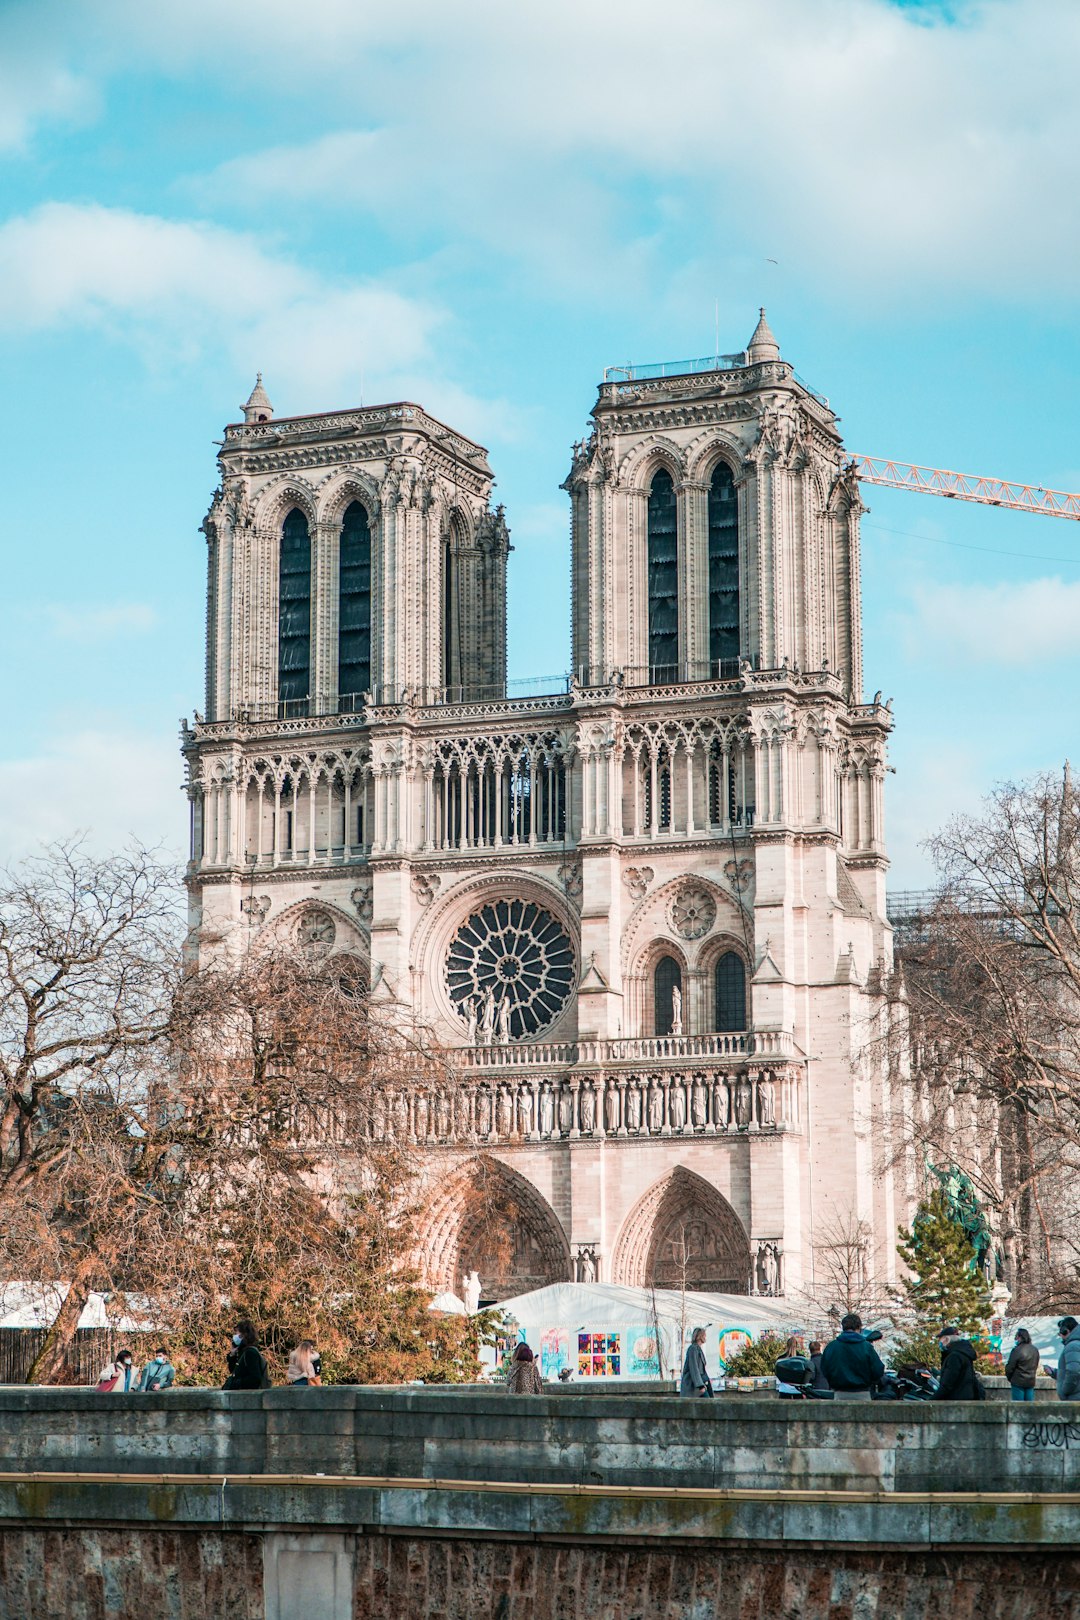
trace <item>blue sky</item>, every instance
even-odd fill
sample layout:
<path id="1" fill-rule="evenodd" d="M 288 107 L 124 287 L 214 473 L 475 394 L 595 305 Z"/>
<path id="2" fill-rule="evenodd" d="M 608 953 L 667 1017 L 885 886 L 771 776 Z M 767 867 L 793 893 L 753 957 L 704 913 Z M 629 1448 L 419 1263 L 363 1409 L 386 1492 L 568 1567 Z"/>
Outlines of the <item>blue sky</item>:
<path id="1" fill-rule="evenodd" d="M 0 0 L 0 391 L 6 483 L 4 684 L 11 695 L 0 740 L 0 855 L 84 826 L 104 845 L 131 833 L 181 849 L 186 825 L 175 724 L 202 702 L 204 547 L 198 529 L 215 481 L 214 442 L 261 370 L 279 414 L 410 396 L 488 444 L 513 533 L 510 585 L 511 676 L 554 674 L 568 666 L 568 515 L 560 484 L 606 365 L 710 353 L 717 305 L 722 349 L 742 347 L 764 302 L 786 358 L 835 404 L 850 449 L 1078 490 L 1080 167 L 1080 9 L 1073 0 L 902 6 L 878 0 L 678 0 L 545 0 L 543 7 L 352 0 L 192 0 L 168 9 L 136 0 Z M 888 799 L 894 887 L 922 883 L 930 871 L 919 841 L 997 782 L 1077 757 L 1079 526 L 868 488 L 864 540 L 865 682 L 893 698 L 897 721 Z"/>

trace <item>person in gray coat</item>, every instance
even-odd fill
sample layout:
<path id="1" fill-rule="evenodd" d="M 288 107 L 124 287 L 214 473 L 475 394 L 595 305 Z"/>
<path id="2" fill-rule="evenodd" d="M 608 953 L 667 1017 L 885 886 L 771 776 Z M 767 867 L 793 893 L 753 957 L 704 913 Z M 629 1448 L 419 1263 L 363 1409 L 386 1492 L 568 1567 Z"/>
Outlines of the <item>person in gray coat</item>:
<path id="1" fill-rule="evenodd" d="M 711 1397 L 713 1393 L 711 1379 L 707 1370 L 704 1351 L 706 1332 L 704 1328 L 696 1328 L 693 1333 L 691 1342 L 686 1351 L 682 1372 L 679 1391 L 679 1396 Z"/>
<path id="2" fill-rule="evenodd" d="M 1021 1327 L 1016 1330 L 1015 1343 L 1005 1366 L 1005 1375 L 1011 1387 L 1011 1400 L 1029 1402 L 1034 1400 L 1035 1381 L 1041 1355 L 1033 1343 L 1029 1331 Z"/>
<path id="3" fill-rule="evenodd" d="M 1058 1322 L 1058 1332 L 1063 1341 L 1063 1346 L 1057 1369 L 1056 1377 L 1058 1398 L 1062 1400 L 1080 1401 L 1080 1325 L 1075 1317 L 1067 1316 Z"/>

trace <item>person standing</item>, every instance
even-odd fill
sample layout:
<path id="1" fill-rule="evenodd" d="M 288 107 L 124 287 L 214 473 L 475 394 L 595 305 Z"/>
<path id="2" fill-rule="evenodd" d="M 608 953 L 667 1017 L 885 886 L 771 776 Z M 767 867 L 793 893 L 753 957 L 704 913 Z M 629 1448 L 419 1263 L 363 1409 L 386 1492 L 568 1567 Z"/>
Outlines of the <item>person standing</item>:
<path id="1" fill-rule="evenodd" d="M 943 1354 L 938 1389 L 934 1398 L 938 1400 L 977 1400 L 983 1398 L 975 1369 L 977 1352 L 969 1339 L 963 1337 L 954 1325 L 942 1329 L 938 1339 Z"/>
<path id="2" fill-rule="evenodd" d="M 805 1353 L 797 1335 L 790 1335 L 787 1341 L 784 1354 L 777 1362 L 775 1371 L 777 1393 L 781 1399 L 802 1399 L 804 1382 L 809 1380 L 813 1370 L 812 1363 Z"/>
<path id="3" fill-rule="evenodd" d="M 527 1343 L 521 1342 L 515 1349 L 511 1366 L 507 1374 L 505 1387 L 508 1394 L 523 1395 L 540 1395 L 544 1393 L 542 1379 L 531 1348 Z"/>
<path id="4" fill-rule="evenodd" d="M 679 1391 L 679 1396 L 713 1397 L 712 1383 L 707 1368 L 704 1350 L 706 1338 L 706 1329 L 698 1327 L 693 1331 L 691 1342 L 686 1351 L 681 1375 Z"/>
<path id="5" fill-rule="evenodd" d="M 258 1389 L 270 1386 L 266 1362 L 257 1346 L 257 1338 L 253 1324 L 245 1319 L 239 1322 L 232 1336 L 232 1348 L 227 1357 L 229 1373 L 223 1385 L 228 1390 Z"/>
<path id="6" fill-rule="evenodd" d="M 146 1364 L 139 1379 L 138 1388 L 139 1392 L 158 1392 L 169 1388 L 174 1384 L 175 1370 L 171 1363 L 166 1348 L 159 1347 L 155 1352 L 154 1357 Z"/>
<path id="7" fill-rule="evenodd" d="M 1014 1346 L 1009 1355 L 1005 1368 L 1005 1375 L 1011 1387 L 1011 1400 L 1016 1401 L 1034 1401 L 1035 1382 L 1040 1360 L 1039 1350 L 1032 1342 L 1030 1334 L 1025 1328 L 1017 1328 Z"/>
<path id="8" fill-rule="evenodd" d="M 136 1387 L 135 1370 L 130 1350 L 123 1348 L 118 1350 L 114 1358 L 103 1368 L 95 1387 L 100 1392 L 128 1393 Z"/>
<path id="9" fill-rule="evenodd" d="M 306 1339 L 299 1342 L 290 1354 L 285 1381 L 291 1386 L 321 1385 L 321 1360 L 313 1341 Z"/>
<path id="10" fill-rule="evenodd" d="M 1056 1373 L 1057 1391 L 1059 1400 L 1080 1400 L 1080 1325 L 1075 1317 L 1067 1315 L 1058 1322 L 1058 1334 L 1064 1342 Z"/>
<path id="11" fill-rule="evenodd" d="M 812 1375 L 809 1386 L 812 1390 L 821 1391 L 827 1391 L 830 1387 L 822 1369 L 822 1358 L 823 1346 L 821 1341 L 811 1341 L 809 1345 L 809 1358 L 811 1363 Z"/>
<path id="12" fill-rule="evenodd" d="M 848 1313 L 841 1320 L 841 1333 L 826 1346 L 822 1354 L 821 1368 L 829 1387 L 837 1399 L 870 1400 L 872 1389 L 884 1375 L 885 1368 L 880 1358 L 863 1334 L 861 1317 L 855 1313 Z"/>

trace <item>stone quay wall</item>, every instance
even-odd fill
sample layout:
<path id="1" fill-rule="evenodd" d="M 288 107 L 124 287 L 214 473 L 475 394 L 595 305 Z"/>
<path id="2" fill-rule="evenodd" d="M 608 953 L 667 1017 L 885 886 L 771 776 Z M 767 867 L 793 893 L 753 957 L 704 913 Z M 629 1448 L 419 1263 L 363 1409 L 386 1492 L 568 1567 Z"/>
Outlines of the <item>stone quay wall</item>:
<path id="1" fill-rule="evenodd" d="M 183 1389 L 152 1397 L 9 1388 L 0 1390 L 0 1620 L 46 1613 L 78 1620 L 153 1615 L 200 1620 L 226 1612 L 246 1620 L 552 1619 L 594 1614 L 608 1620 L 743 1620 L 845 1620 L 880 1614 L 919 1620 L 942 1611 L 1000 1619 L 1080 1620 L 1080 1405 L 789 1403 L 773 1399 L 697 1402 L 614 1394 L 512 1398 L 499 1390 L 330 1388 L 239 1393 Z"/>

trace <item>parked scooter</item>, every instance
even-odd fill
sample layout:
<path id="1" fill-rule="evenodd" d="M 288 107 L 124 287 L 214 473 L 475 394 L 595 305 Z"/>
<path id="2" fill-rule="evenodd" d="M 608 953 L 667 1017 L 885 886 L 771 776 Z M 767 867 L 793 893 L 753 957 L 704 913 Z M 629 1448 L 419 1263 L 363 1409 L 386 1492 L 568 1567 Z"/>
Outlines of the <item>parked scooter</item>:
<path id="1" fill-rule="evenodd" d="M 939 1381 L 927 1369 L 906 1366 L 898 1370 L 888 1369 L 883 1378 L 872 1392 L 872 1399 L 887 1401 L 932 1401 L 935 1397 Z"/>
<path id="2" fill-rule="evenodd" d="M 781 1391 L 781 1399 L 833 1400 L 834 1392 L 830 1389 L 824 1390 L 814 1389 L 809 1386 L 814 1375 L 814 1368 L 807 1358 L 798 1356 L 780 1358 L 775 1365 L 775 1374 L 779 1383 L 787 1386 L 787 1391 Z"/>

